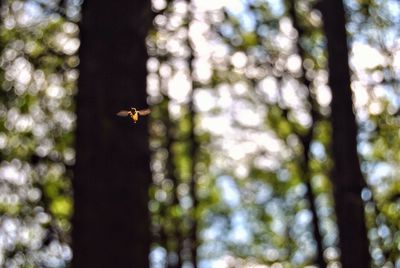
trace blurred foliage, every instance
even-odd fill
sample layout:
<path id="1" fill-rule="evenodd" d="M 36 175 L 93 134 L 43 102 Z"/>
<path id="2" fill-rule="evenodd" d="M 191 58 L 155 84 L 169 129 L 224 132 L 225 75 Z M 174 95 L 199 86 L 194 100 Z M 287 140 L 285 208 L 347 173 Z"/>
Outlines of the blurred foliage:
<path id="1" fill-rule="evenodd" d="M 348 5 L 349 23 L 348 30 L 353 42 L 358 45 L 352 52 L 355 59 L 353 63 L 353 81 L 352 88 L 354 93 L 360 92 L 355 100 L 360 127 L 359 140 L 359 150 L 362 160 L 362 168 L 368 183 L 368 187 L 363 193 L 363 198 L 366 203 L 366 211 L 372 257 L 375 267 L 396 267 L 400 265 L 400 258 L 398 252 L 400 240 L 399 221 L 399 201 L 397 197 L 400 193 L 398 172 L 399 148 L 399 69 L 396 60 L 398 56 L 399 22 L 399 3 L 395 1 L 349 1 Z M 361 67 L 357 66 L 357 49 L 362 50 L 364 45 L 369 49 L 368 53 L 377 61 L 366 61 Z M 357 16 L 349 15 L 356 12 Z"/>
<path id="2" fill-rule="evenodd" d="M 78 58 L 76 52 L 79 45 L 77 21 L 77 3 L 70 2 L 71 8 L 75 5 L 70 17 L 58 11 L 66 8 L 58 8 L 59 2 L 13 1 L 2 1 L 0 35 L 1 40 L 0 77 L 1 86 L 0 95 L 0 162 L 0 267 L 63 267 L 72 259 L 69 234 L 71 228 L 70 219 L 72 213 L 71 168 L 74 162 L 73 131 L 75 120 L 73 98 L 76 88 Z"/>
<path id="3" fill-rule="evenodd" d="M 155 106 L 162 104 L 175 123 L 161 129 L 173 129 L 175 143 L 183 137 L 178 133 L 187 131 L 180 127 L 186 115 L 185 108 L 192 96 L 196 105 L 197 137 L 207 132 L 208 140 L 199 143 L 205 145 L 208 162 L 195 164 L 204 166 L 210 199 L 199 200 L 197 207 L 197 221 L 204 223 L 199 230 L 199 263 L 206 265 L 226 265 L 230 267 L 243 267 L 247 265 L 280 263 L 284 267 L 302 267 L 316 263 L 316 257 L 319 253 L 328 265 L 337 265 L 340 254 L 334 211 L 330 175 L 332 164 L 330 149 L 331 132 L 329 119 L 331 95 L 327 83 L 325 40 L 321 30 L 322 20 L 317 1 L 261 1 L 253 0 L 232 4 L 223 9 L 203 6 L 199 1 L 192 1 L 189 7 L 182 1 L 153 1 L 155 13 L 154 32 L 149 38 L 151 59 L 149 95 Z M 360 129 L 359 136 L 360 159 L 367 182 L 373 177 L 380 176 L 363 191 L 374 266 L 397 265 L 399 257 L 396 253 L 397 233 L 398 184 L 396 176 L 397 140 L 397 73 L 394 55 L 397 48 L 398 30 L 394 28 L 398 19 L 398 3 L 394 1 L 346 1 L 350 49 L 358 50 L 359 42 L 377 49 L 387 58 L 379 65 L 362 71 L 363 61 L 356 66 L 357 55 L 351 54 L 351 59 L 355 109 Z M 167 263 L 178 250 L 155 242 L 153 253 Z M 159 141 L 154 149 L 168 152 L 167 156 L 183 160 L 188 155 L 182 150 L 171 151 Z M 181 71 L 185 74 L 179 78 L 184 82 L 176 83 L 174 76 Z M 186 39 L 192 40 L 193 47 L 184 46 Z M 155 115 L 154 127 L 163 119 Z M 177 173 L 177 179 L 183 179 L 185 175 Z M 192 76 L 188 70 L 191 63 L 193 67 Z M 178 171 L 183 162 L 173 167 Z M 153 159 L 159 159 L 156 152 Z"/>

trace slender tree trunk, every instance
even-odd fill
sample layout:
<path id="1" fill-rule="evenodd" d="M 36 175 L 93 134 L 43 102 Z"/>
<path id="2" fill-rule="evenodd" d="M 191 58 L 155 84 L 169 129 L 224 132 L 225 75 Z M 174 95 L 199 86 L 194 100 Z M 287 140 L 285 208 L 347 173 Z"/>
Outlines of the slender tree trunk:
<path id="1" fill-rule="evenodd" d="M 332 175 L 332 180 L 334 188 L 334 195 L 337 220 L 339 231 L 339 243 L 341 251 L 341 260 L 343 268 L 365 267 L 369 267 L 370 263 L 369 247 L 364 216 L 364 209 L 363 202 L 361 198 L 361 191 L 365 184 L 360 168 L 357 151 L 357 127 L 353 110 L 352 101 L 352 96 L 350 86 L 350 73 L 348 61 L 348 53 L 347 40 L 345 26 L 345 14 L 342 0 L 323 0 L 320 5 L 321 11 L 323 15 L 324 27 L 327 40 L 328 56 L 329 78 L 329 85 L 332 91 L 331 116 L 333 133 L 332 140 L 332 148 L 334 164 Z"/>
<path id="2" fill-rule="evenodd" d="M 191 164 L 190 168 L 191 172 L 190 187 L 190 196 L 193 202 L 192 208 L 191 219 L 192 223 L 189 236 L 190 240 L 191 247 L 190 249 L 193 268 L 197 268 L 197 248 L 199 243 L 198 240 L 198 226 L 197 209 L 199 202 L 197 195 L 197 180 L 196 167 L 198 159 L 198 149 L 199 145 L 196 139 L 195 130 L 195 121 L 196 113 L 194 109 L 193 98 L 193 93 L 191 99 L 189 106 L 190 119 L 191 125 L 191 130 L 189 135 Z"/>
<path id="3" fill-rule="evenodd" d="M 310 205 L 310 210 L 313 216 L 312 224 L 314 237 L 317 247 L 317 251 L 316 262 L 320 268 L 325 268 L 327 264 L 326 263 L 323 256 L 323 252 L 322 237 L 319 224 L 318 215 L 316 210 L 314 193 L 312 188 L 310 171 L 309 166 L 309 152 L 314 133 L 314 130 L 317 123 L 318 115 L 315 101 L 312 96 L 311 87 L 311 81 L 306 76 L 306 70 L 302 63 L 302 75 L 299 79 L 302 84 L 305 85 L 308 91 L 308 102 L 310 106 L 310 112 L 312 120 L 312 125 L 308 131 L 301 139 L 303 147 L 303 158 L 301 164 L 301 168 L 307 189 L 307 198 Z M 300 43 L 301 39 L 304 35 L 304 32 L 298 21 L 296 10 L 295 0 L 287 0 L 288 11 L 293 23 L 293 27 L 298 31 L 298 39 L 296 43 L 297 51 L 303 63 L 305 58 L 305 52 Z"/>
<path id="4" fill-rule="evenodd" d="M 189 145 L 189 156 L 191 160 L 190 167 L 190 178 L 189 187 L 190 189 L 189 194 L 192 200 L 191 219 L 191 226 L 189 235 L 190 247 L 190 254 L 193 268 L 198 268 L 198 258 L 197 249 L 199 244 L 198 237 L 199 220 L 197 216 L 197 212 L 199 201 L 197 194 L 197 175 L 196 168 L 199 156 L 199 144 L 197 140 L 195 131 L 196 125 L 196 114 L 194 102 L 195 84 L 193 80 L 193 62 L 195 58 L 195 52 L 189 32 L 190 25 L 194 18 L 192 2 L 191 0 L 186 0 L 187 5 L 190 7 L 187 12 L 187 29 L 188 35 L 186 41 L 186 45 L 189 50 L 188 64 L 191 82 L 191 91 L 189 99 L 188 108 L 190 124 L 190 130 L 188 139 Z"/>
<path id="5" fill-rule="evenodd" d="M 190 247 L 191 257 L 193 268 L 198 268 L 197 261 L 198 258 L 197 253 L 197 248 L 199 243 L 198 238 L 198 226 L 197 209 L 199 202 L 197 195 L 197 179 L 196 168 L 198 160 L 198 151 L 199 145 L 197 140 L 195 131 L 196 125 L 195 121 L 196 119 L 196 113 L 194 105 L 194 101 L 195 83 L 193 83 L 193 68 L 192 66 L 194 58 L 194 52 L 189 35 L 188 37 L 187 44 L 190 50 L 190 56 L 188 60 L 191 77 L 192 81 L 191 82 L 192 87 L 191 91 L 189 105 L 188 103 L 189 113 L 190 126 L 189 141 L 190 147 L 189 156 L 191 160 L 190 168 L 190 172 L 191 176 L 189 186 L 190 184 L 190 189 L 189 194 L 192 200 L 191 218 L 191 222 L 192 222 L 189 236 L 190 240 Z M 188 18 L 189 24 L 192 19 L 192 15 L 189 10 Z"/>
<path id="6" fill-rule="evenodd" d="M 150 18 L 150 1 L 139 0 L 135 1 L 127 0 L 113 1 L 97 0 L 84 2 L 81 29 L 80 69 L 79 90 L 77 97 L 76 164 L 73 184 L 75 203 L 73 222 L 73 267 L 149 267 L 148 256 L 150 244 L 148 205 L 148 187 L 150 183 L 149 155 L 146 118 L 142 118 L 135 124 L 128 118 L 117 117 L 115 112 L 132 107 L 142 108 L 146 106 L 146 63 L 147 57 L 145 41 Z"/>

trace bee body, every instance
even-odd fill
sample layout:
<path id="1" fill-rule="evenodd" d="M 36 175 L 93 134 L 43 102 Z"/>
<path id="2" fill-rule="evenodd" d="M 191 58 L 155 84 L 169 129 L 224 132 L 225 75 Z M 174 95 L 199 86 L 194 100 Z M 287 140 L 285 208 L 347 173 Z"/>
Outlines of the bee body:
<path id="1" fill-rule="evenodd" d="M 130 112 L 130 116 L 135 124 L 138 120 L 139 118 L 139 113 L 137 112 L 134 113 Z"/>

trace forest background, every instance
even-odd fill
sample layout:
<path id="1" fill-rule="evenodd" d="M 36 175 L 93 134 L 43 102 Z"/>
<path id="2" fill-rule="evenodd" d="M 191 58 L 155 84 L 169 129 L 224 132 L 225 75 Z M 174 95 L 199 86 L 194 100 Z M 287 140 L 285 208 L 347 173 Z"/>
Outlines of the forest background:
<path id="1" fill-rule="evenodd" d="M 213 1 L 191 0 L 118 1 L 44 0 L 1 0 L 0 49 L 0 266 L 5 267 L 307 267 L 400 267 L 399 108 L 400 41 L 399 36 L 400 2 L 395 0 L 295 1 L 251 0 Z M 137 123 L 115 116 L 120 109 L 152 108 L 151 116 L 141 117 Z"/>

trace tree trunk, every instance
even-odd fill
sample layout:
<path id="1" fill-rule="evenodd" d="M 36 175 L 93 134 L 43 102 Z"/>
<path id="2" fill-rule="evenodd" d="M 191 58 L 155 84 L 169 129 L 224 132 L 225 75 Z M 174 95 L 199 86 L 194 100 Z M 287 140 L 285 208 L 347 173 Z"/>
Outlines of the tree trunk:
<path id="1" fill-rule="evenodd" d="M 307 87 L 308 95 L 308 102 L 310 106 L 310 113 L 312 120 L 312 124 L 306 134 L 300 137 L 303 148 L 303 155 L 301 163 L 300 163 L 303 179 L 307 189 L 306 197 L 309 203 L 311 212 L 313 217 L 312 222 L 314 239 L 316 243 L 316 263 L 319 268 L 325 268 L 327 265 L 323 256 L 323 252 L 324 250 L 322 242 L 322 238 L 317 211 L 315 203 L 315 197 L 311 182 L 311 172 L 309 166 L 310 159 L 309 158 L 309 154 L 314 134 L 314 130 L 317 124 L 318 114 L 316 105 L 317 105 L 312 95 L 311 88 L 311 81 L 306 76 L 306 70 L 303 63 L 301 66 L 302 74 L 298 81 Z M 298 21 L 298 16 L 296 12 L 296 0 L 289 0 L 287 3 L 288 12 L 293 22 L 293 27 L 298 31 L 298 38 L 296 44 L 297 52 L 301 59 L 302 64 L 306 56 L 306 53 L 300 43 L 304 35 L 304 32 Z"/>
<path id="2" fill-rule="evenodd" d="M 341 251 L 341 260 L 343 268 L 364 267 L 369 267 L 370 263 L 369 247 L 368 242 L 364 217 L 364 209 L 363 202 L 361 198 L 361 191 L 365 184 L 360 168 L 357 151 L 357 127 L 353 110 L 350 83 L 350 72 L 348 62 L 348 55 L 347 40 L 345 26 L 345 15 L 342 1 L 332 0 L 323 0 L 320 5 L 321 11 L 323 15 L 324 27 L 327 40 L 328 56 L 329 78 L 329 83 L 332 93 L 331 111 L 332 129 L 332 150 L 334 163 L 334 167 L 332 173 L 332 180 L 334 188 L 334 194 L 336 214 L 339 231 L 339 243 Z"/>
<path id="3" fill-rule="evenodd" d="M 117 117 L 116 113 L 120 110 L 132 107 L 141 108 L 146 107 L 146 64 L 147 56 L 145 40 L 151 16 L 150 1 L 139 0 L 135 1 L 128 0 L 112 1 L 99 0 L 84 2 L 83 7 L 81 30 L 80 69 L 79 90 L 77 97 L 76 164 L 73 184 L 75 201 L 72 236 L 73 240 L 73 267 L 149 267 L 148 255 L 150 246 L 148 204 L 148 188 L 151 178 L 149 166 L 149 154 L 146 118 L 142 118 L 135 124 L 128 118 Z"/>
<path id="4" fill-rule="evenodd" d="M 195 130 L 196 128 L 196 121 L 197 113 L 195 109 L 194 98 L 196 84 L 194 80 L 193 69 L 193 63 L 195 59 L 195 53 L 193 44 L 190 35 L 188 34 L 186 41 L 186 45 L 188 49 L 189 53 L 187 60 L 189 68 L 191 88 L 191 92 L 189 98 L 188 108 L 190 127 L 190 131 L 188 137 L 190 164 L 190 170 L 189 195 L 192 201 L 192 207 L 190 212 L 191 224 L 188 236 L 190 243 L 190 255 L 192 266 L 194 268 L 198 268 L 198 253 L 199 239 L 198 235 L 199 229 L 199 219 L 197 216 L 197 212 L 199 204 L 199 200 L 197 194 L 197 182 L 198 178 L 196 169 L 199 159 L 199 143 L 197 139 Z M 187 31 L 189 32 L 190 26 L 194 19 L 193 9 L 189 8 L 186 15 L 187 17 Z M 192 4 L 192 0 L 184 0 L 190 8 Z"/>
<path id="5" fill-rule="evenodd" d="M 197 212 L 199 204 L 199 200 L 197 194 L 197 181 L 198 177 L 196 173 L 196 167 L 198 163 L 199 157 L 199 143 L 198 143 L 195 131 L 196 127 L 196 112 L 194 102 L 195 86 L 193 72 L 193 63 L 195 58 L 194 53 L 194 48 L 190 39 L 190 37 L 188 34 L 187 41 L 187 47 L 189 48 L 190 54 L 188 58 L 189 73 L 191 74 L 191 88 L 190 99 L 188 105 L 190 126 L 189 139 L 188 138 L 189 146 L 189 156 L 191 160 L 190 167 L 190 172 L 189 195 L 192 200 L 191 217 L 191 226 L 189 235 L 190 243 L 190 252 L 192 264 L 193 268 L 198 268 L 198 255 L 197 251 L 199 244 L 198 232 L 199 226 L 199 219 L 197 216 Z M 193 19 L 193 15 L 191 11 L 188 11 L 188 33 L 189 31 L 190 24 Z M 190 7 L 191 1 L 187 0 L 187 2 Z"/>
<path id="6" fill-rule="evenodd" d="M 199 201 L 197 194 L 197 179 L 196 168 L 198 161 L 198 153 L 199 145 L 196 137 L 195 128 L 196 127 L 195 122 L 196 113 L 193 102 L 194 98 L 193 93 L 195 88 L 192 88 L 191 98 L 189 105 L 189 112 L 191 128 L 189 136 L 190 150 L 189 155 L 191 159 L 190 170 L 191 174 L 190 183 L 190 189 L 189 194 L 191 198 L 193 203 L 191 211 L 191 227 L 189 236 L 191 245 L 190 249 L 191 255 L 192 267 L 197 268 L 198 257 L 197 250 L 199 243 L 198 234 L 199 220 L 197 216 L 197 212 Z"/>

